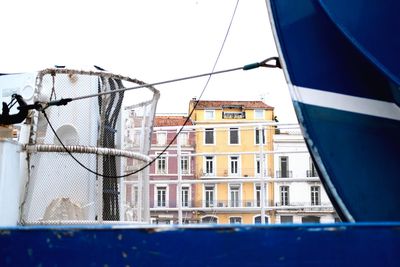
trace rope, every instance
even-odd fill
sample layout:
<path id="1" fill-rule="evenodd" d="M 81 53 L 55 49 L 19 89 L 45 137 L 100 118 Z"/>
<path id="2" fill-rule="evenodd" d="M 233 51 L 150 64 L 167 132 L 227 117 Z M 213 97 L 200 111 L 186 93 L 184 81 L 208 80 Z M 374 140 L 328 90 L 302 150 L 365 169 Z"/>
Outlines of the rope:
<path id="1" fill-rule="evenodd" d="M 68 145 L 63 146 L 61 145 L 41 144 L 37 144 L 35 145 L 26 145 L 25 147 L 26 151 L 31 153 L 42 152 L 53 152 L 55 153 L 66 152 L 65 148 L 72 153 L 97 154 L 95 155 L 119 156 L 136 159 L 145 162 L 149 162 L 153 159 L 146 155 L 141 154 L 133 151 L 117 149 L 113 148 L 99 147 L 79 145 Z"/>

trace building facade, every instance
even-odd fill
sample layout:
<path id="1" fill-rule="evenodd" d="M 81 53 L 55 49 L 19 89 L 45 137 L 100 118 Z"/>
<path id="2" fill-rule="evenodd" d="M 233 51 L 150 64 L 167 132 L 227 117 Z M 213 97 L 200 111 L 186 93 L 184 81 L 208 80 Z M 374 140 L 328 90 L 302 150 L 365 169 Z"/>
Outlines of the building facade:
<path id="1" fill-rule="evenodd" d="M 194 99 L 190 102 L 189 109 L 194 111 L 191 117 L 196 128 L 196 178 L 199 182 L 196 185 L 195 195 L 196 213 L 200 222 L 209 223 L 243 223 L 274 222 L 275 218 L 267 207 L 273 205 L 273 185 L 266 181 L 273 175 L 273 157 L 263 153 L 272 150 L 272 139 L 274 128 L 265 124 L 269 122 L 272 123 L 274 118 L 273 108 L 260 101 L 198 101 Z"/>
<path id="2" fill-rule="evenodd" d="M 281 130 L 279 134 L 274 135 L 274 157 L 275 181 L 274 185 L 275 197 L 274 202 L 276 209 L 276 223 L 332 223 L 339 220 L 318 176 L 316 169 L 305 144 L 304 139 L 299 130 Z"/>
<path id="3" fill-rule="evenodd" d="M 260 101 L 198 101 L 194 99 L 189 104 L 189 111 L 194 110 L 189 120 L 184 116 L 156 116 L 151 141 L 150 156 L 156 160 L 146 169 L 148 177 L 142 177 L 143 181 L 148 181 L 147 194 L 138 190 L 141 173 L 125 178 L 124 189 L 125 220 L 136 220 L 135 214 L 128 212 L 137 208 L 141 210 L 149 208 L 149 222 L 157 224 L 214 223 L 222 224 L 287 223 L 302 223 L 313 222 L 328 223 L 338 221 L 337 216 L 323 188 L 297 124 L 290 129 L 286 129 L 276 123 L 273 108 Z M 135 168 L 135 162 L 129 162 L 127 172 Z M 145 195 L 144 204 L 139 201 Z M 139 140 L 132 135 L 132 140 Z"/>
<path id="4" fill-rule="evenodd" d="M 149 197 L 151 222 L 158 224 L 187 223 L 196 223 L 191 209 L 194 205 L 194 199 L 195 189 L 193 184 L 185 182 L 193 180 L 194 176 L 195 158 L 191 155 L 194 153 L 195 143 L 194 132 L 185 130 L 179 132 L 181 128 L 185 123 L 189 126 L 192 124 L 190 118 L 187 122 L 187 117 L 181 116 L 156 116 L 154 124 L 155 127 L 152 135 L 150 155 L 154 157 L 160 156 L 156 160 L 150 167 L 150 184 Z M 166 151 L 163 150 L 172 142 L 172 143 Z M 179 211 L 183 213 L 179 216 Z M 159 156 L 160 152 L 163 155 Z"/>

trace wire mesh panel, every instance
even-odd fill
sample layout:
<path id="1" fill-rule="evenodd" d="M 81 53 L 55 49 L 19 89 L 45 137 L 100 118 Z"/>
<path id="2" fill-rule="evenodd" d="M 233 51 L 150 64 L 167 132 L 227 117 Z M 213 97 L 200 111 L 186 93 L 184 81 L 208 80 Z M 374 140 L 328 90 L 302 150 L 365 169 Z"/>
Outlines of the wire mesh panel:
<path id="1" fill-rule="evenodd" d="M 80 71 L 64 69 L 48 69 L 38 73 L 35 92 L 35 100 L 46 103 L 42 105 L 45 109 L 33 115 L 30 140 L 27 146 L 29 171 L 24 199 L 21 210 L 21 223 L 51 223 L 120 221 L 126 218 L 121 196 L 122 179 L 141 179 L 139 191 L 143 192 L 143 186 L 147 184 L 148 175 L 144 172 L 131 176 L 126 171 L 125 165 L 128 160 L 135 161 L 135 166 L 129 170 L 132 173 L 142 168 L 151 160 L 148 156 L 154 115 L 159 92 L 150 86 L 141 87 L 127 92 L 127 88 L 138 87 L 144 83 L 137 80 L 105 72 Z M 123 131 L 126 112 L 135 117 L 134 129 L 137 140 L 134 146 L 123 147 L 124 139 L 130 137 Z M 137 221 L 147 220 L 146 204 L 129 211 Z M 72 100 L 66 105 L 56 106 L 47 106 L 47 103 L 62 99 Z M 141 194 L 141 202 L 145 199 L 145 195 Z"/>

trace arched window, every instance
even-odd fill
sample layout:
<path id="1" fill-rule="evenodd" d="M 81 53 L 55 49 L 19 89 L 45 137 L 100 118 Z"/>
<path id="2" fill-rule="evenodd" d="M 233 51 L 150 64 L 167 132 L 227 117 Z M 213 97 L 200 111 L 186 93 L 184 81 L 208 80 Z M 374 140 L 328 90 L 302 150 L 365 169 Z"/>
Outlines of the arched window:
<path id="1" fill-rule="evenodd" d="M 257 215 L 259 216 L 255 216 L 254 219 L 254 223 L 257 224 L 261 224 L 261 215 Z M 265 216 L 265 223 L 266 225 L 269 221 L 268 222 L 268 218 L 269 217 Z"/>
<path id="2" fill-rule="evenodd" d="M 218 218 L 215 216 L 206 216 L 201 219 L 201 223 L 214 224 L 218 223 Z"/>
<path id="3" fill-rule="evenodd" d="M 230 224 L 241 224 L 242 222 L 242 218 L 240 217 L 230 217 L 229 220 Z"/>

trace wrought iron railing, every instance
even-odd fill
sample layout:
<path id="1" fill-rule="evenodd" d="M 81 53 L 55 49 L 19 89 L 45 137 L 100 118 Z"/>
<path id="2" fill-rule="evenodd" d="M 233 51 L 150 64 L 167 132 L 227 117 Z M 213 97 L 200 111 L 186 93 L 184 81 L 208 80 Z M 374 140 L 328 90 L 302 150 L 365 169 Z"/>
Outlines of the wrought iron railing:
<path id="1" fill-rule="evenodd" d="M 274 177 L 279 178 L 292 178 L 293 176 L 293 175 L 292 171 L 288 170 L 284 171 L 279 170 L 277 171 L 276 172 L 276 176 Z"/>

